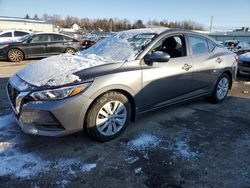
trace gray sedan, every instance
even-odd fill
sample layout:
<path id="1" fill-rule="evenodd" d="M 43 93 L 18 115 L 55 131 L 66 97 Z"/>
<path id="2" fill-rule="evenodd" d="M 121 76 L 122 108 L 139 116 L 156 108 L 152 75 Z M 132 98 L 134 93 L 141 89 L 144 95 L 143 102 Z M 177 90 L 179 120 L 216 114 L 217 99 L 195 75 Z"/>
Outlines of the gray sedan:
<path id="1" fill-rule="evenodd" d="M 186 30 L 159 28 L 148 28 L 146 29 L 132 30 L 121 32 L 116 35 L 106 39 L 86 50 L 73 55 L 67 54 L 47 58 L 29 66 L 10 78 L 7 88 L 9 99 L 18 121 L 23 131 L 30 134 L 50 136 L 60 136 L 85 130 L 94 138 L 100 141 L 105 141 L 113 139 L 120 135 L 126 128 L 129 122 L 150 111 L 199 97 L 210 97 L 213 102 L 219 103 L 225 99 L 236 75 L 236 62 L 235 55 L 210 38 L 206 36 Z"/>

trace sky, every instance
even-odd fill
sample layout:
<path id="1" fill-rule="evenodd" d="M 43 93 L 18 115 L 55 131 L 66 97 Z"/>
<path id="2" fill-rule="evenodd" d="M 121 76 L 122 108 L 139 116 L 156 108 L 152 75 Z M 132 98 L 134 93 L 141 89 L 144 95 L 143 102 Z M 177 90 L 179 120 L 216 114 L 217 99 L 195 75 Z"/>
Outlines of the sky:
<path id="1" fill-rule="evenodd" d="M 176 21 L 191 20 L 201 24 L 206 28 L 208 28 L 211 20 L 211 16 L 213 16 L 213 27 L 218 28 L 240 27 L 245 26 L 250 27 L 250 16 L 249 12 L 250 6 L 250 0 L 174 0 L 99 0 L 0 0 L 0 16 L 23 17 L 28 13 L 31 18 L 36 14 L 41 17 L 45 13 L 52 15 L 56 14 L 64 18 L 69 15 L 84 19 L 85 17 L 97 19 L 98 18 L 118 18 L 122 19 L 126 18 L 132 22 L 138 19 L 145 21 L 156 19 L 161 20 Z"/>

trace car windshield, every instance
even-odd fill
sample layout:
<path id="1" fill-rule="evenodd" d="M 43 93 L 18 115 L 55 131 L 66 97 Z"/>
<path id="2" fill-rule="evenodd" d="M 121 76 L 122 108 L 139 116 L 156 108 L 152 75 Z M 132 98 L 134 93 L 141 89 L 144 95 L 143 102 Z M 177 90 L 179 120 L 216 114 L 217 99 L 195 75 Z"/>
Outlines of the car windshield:
<path id="1" fill-rule="evenodd" d="M 156 35 L 157 34 L 151 33 L 138 33 L 126 32 L 122 32 L 120 33 L 119 33 L 114 36 L 109 37 L 101 41 L 95 45 L 84 51 L 80 52 L 80 55 L 84 57 L 89 57 L 89 55 L 97 57 L 99 59 L 101 59 L 106 62 L 123 62 L 127 61 L 134 60 L 145 47 L 148 43 L 149 44 Z"/>
<path id="2" fill-rule="evenodd" d="M 25 41 L 32 37 L 33 34 L 29 34 L 25 35 L 19 38 L 18 40 L 21 42 Z"/>

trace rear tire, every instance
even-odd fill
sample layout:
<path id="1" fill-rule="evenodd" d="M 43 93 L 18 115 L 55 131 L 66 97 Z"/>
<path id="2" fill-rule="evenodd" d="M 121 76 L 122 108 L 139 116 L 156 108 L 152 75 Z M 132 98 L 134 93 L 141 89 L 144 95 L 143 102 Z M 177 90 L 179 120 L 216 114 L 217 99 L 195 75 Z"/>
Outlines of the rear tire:
<path id="1" fill-rule="evenodd" d="M 104 142 L 104 141 L 108 141 L 113 139 L 117 137 L 123 133 L 127 126 L 130 119 L 131 113 L 131 107 L 128 99 L 124 95 L 118 92 L 112 91 L 106 93 L 96 100 L 91 107 L 87 115 L 86 122 L 87 131 L 90 136 L 96 140 Z"/>
<path id="2" fill-rule="evenodd" d="M 24 55 L 22 51 L 18 49 L 10 49 L 8 52 L 8 59 L 12 62 L 19 62 L 23 60 L 24 59 Z"/>
<path id="3" fill-rule="evenodd" d="M 73 54 L 77 51 L 75 49 L 71 48 L 66 48 L 65 53 L 72 54 Z"/>
<path id="4" fill-rule="evenodd" d="M 224 73 L 219 77 L 219 78 L 215 86 L 212 97 L 211 98 L 212 102 L 215 103 L 220 103 L 224 101 L 227 96 L 230 86 L 231 82 L 231 80 L 228 74 Z"/>

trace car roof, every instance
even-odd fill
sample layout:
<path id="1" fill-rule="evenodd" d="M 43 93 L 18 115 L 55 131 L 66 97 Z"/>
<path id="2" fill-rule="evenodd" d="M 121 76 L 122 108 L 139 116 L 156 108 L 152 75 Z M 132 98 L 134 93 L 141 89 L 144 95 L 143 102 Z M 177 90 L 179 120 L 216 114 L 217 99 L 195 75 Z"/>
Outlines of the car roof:
<path id="1" fill-rule="evenodd" d="M 53 34 L 65 36 L 70 38 L 74 39 L 74 38 L 68 35 L 63 34 L 61 33 L 47 32 L 37 32 L 32 34 L 35 34 L 33 35 L 40 34 Z"/>
<path id="2" fill-rule="evenodd" d="M 0 34 L 4 34 L 5 33 L 19 31 L 17 32 L 21 32 L 32 33 L 30 31 L 18 30 L 4 30 L 6 31 L 1 31 Z"/>

